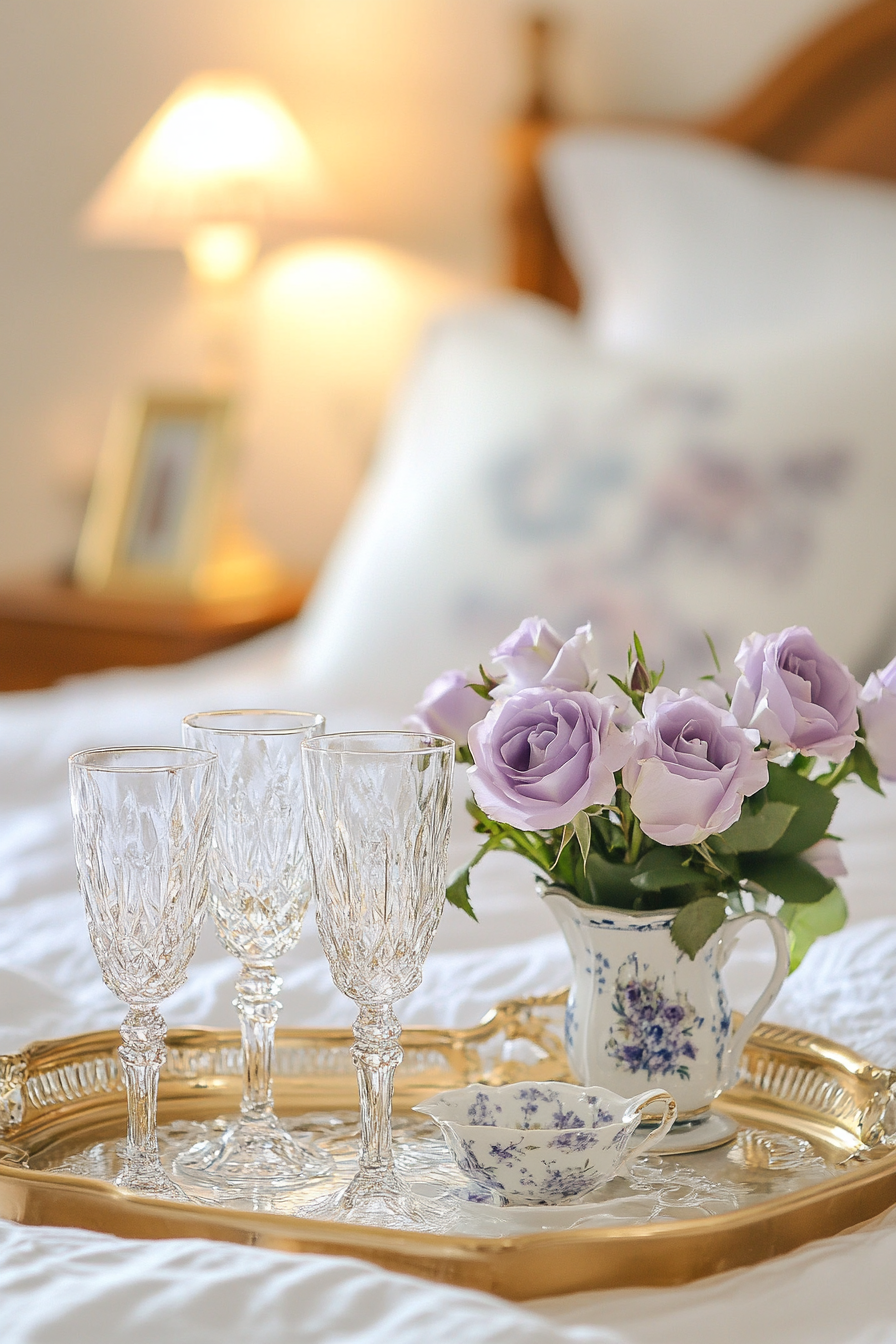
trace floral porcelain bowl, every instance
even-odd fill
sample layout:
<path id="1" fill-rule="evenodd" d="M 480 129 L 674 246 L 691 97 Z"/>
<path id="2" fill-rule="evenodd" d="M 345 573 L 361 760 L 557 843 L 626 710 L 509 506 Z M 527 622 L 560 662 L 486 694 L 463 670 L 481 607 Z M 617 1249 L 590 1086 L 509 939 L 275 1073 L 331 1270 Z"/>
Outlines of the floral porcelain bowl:
<path id="1" fill-rule="evenodd" d="M 484 1185 L 511 1205 L 561 1204 L 583 1199 L 660 1141 L 676 1119 L 677 1104 L 666 1090 L 654 1088 L 628 1099 L 603 1088 L 553 1082 L 520 1082 L 496 1087 L 478 1085 L 442 1092 L 413 1108 L 435 1119 L 456 1163 L 465 1174 Z M 662 1121 L 630 1152 L 626 1148 L 645 1111 L 663 1109 Z"/>

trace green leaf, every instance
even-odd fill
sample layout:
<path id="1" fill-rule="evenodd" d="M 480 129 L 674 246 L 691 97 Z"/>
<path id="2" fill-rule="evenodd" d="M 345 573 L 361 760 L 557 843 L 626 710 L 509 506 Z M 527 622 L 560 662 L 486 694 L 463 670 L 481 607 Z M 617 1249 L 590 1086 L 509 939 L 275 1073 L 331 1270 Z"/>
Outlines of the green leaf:
<path id="1" fill-rule="evenodd" d="M 465 801 L 465 808 L 468 813 L 473 819 L 477 827 L 487 828 L 492 824 L 483 811 L 478 806 L 473 798 L 468 796 Z"/>
<path id="2" fill-rule="evenodd" d="M 696 867 L 684 867 L 682 860 L 690 853 L 687 848 L 668 848 L 658 846 L 647 851 L 636 865 L 610 861 L 592 847 L 583 874 L 587 890 L 582 898 L 595 904 L 630 910 L 650 910 L 681 906 L 719 888 L 716 878 Z"/>
<path id="3" fill-rule="evenodd" d="M 620 850 L 626 850 L 626 841 L 621 826 L 614 824 L 606 815 L 598 815 L 593 818 L 593 822 L 607 851 Z"/>
<path id="4" fill-rule="evenodd" d="M 803 859 L 786 855 L 761 854 L 741 856 L 741 867 L 743 876 L 788 902 L 801 904 L 818 902 L 835 886 L 831 879 L 825 877 L 811 864 Z"/>
<path id="5" fill-rule="evenodd" d="M 553 880 L 555 884 L 566 887 L 574 891 L 584 900 L 589 900 L 589 893 L 585 879 L 583 863 L 577 846 L 568 845 L 557 856 L 551 871 Z"/>
<path id="6" fill-rule="evenodd" d="M 667 890 L 673 888 L 698 885 L 698 878 L 702 875 L 695 873 L 694 869 L 681 867 L 656 869 L 634 875 L 631 880 L 633 885 L 642 890 L 656 892 Z"/>
<path id="7" fill-rule="evenodd" d="M 575 833 L 575 828 L 571 822 L 564 825 L 562 833 L 559 848 L 553 865 L 555 868 L 568 843 L 569 844 Z"/>
<path id="8" fill-rule="evenodd" d="M 585 865 L 585 878 L 588 890 L 588 898 L 592 903 L 626 909 L 635 909 L 639 893 L 630 880 L 634 869 L 622 863 L 613 863 L 602 857 L 596 850 L 592 849 Z"/>
<path id="9" fill-rule="evenodd" d="M 721 852 L 737 853 L 765 851 L 781 840 L 798 810 L 795 804 L 776 801 L 765 801 L 758 811 L 751 811 L 749 800 L 745 800 L 740 818 L 730 827 L 713 838 L 713 849 L 718 848 Z"/>
<path id="10" fill-rule="evenodd" d="M 865 744 L 858 740 L 850 755 L 850 759 L 853 769 L 863 784 L 883 796 L 883 790 L 880 784 L 878 769 Z"/>
<path id="11" fill-rule="evenodd" d="M 727 905 L 724 896 L 708 895 L 691 902 L 683 907 L 676 916 L 671 926 L 671 937 L 676 946 L 693 960 L 698 952 L 719 928 L 724 922 L 727 916 Z"/>
<path id="12" fill-rule="evenodd" d="M 704 876 L 697 870 L 683 866 L 683 859 L 689 852 L 683 849 L 657 847 L 645 854 L 634 867 L 631 883 L 640 890 L 657 892 L 670 888 L 695 885 L 700 883 Z"/>
<path id="13" fill-rule="evenodd" d="M 815 939 L 835 932 L 845 925 L 848 915 L 846 902 L 839 888 L 835 885 L 821 900 L 808 905 L 785 903 L 778 912 L 778 918 L 788 927 L 790 935 L 790 972 L 794 971 L 799 965 Z"/>
<path id="14" fill-rule="evenodd" d="M 714 664 L 717 673 L 721 673 L 721 666 L 715 645 L 713 640 L 709 633 L 704 630 L 703 633 L 711 654 Z"/>
<path id="15" fill-rule="evenodd" d="M 487 700 L 491 700 L 491 691 L 500 684 L 499 680 L 493 677 L 485 670 L 483 665 L 480 663 L 479 668 L 481 679 L 480 683 L 473 682 L 467 683 L 467 688 L 472 690 L 482 698 Z"/>
<path id="16" fill-rule="evenodd" d="M 468 889 L 471 871 L 491 850 L 501 848 L 505 832 L 499 829 L 498 834 L 493 834 L 483 843 L 470 861 L 451 874 L 446 889 L 446 901 L 462 910 L 478 923 L 478 918 L 473 910 L 470 902 Z M 468 799 L 466 805 L 472 816 L 488 820 L 472 799 Z M 496 825 L 489 822 L 490 827 Z"/>
<path id="17" fill-rule="evenodd" d="M 797 811 L 781 838 L 771 847 L 775 855 L 797 855 L 808 849 L 826 834 L 837 805 L 837 796 L 821 785 L 785 767 L 771 762 L 769 766 L 769 781 L 765 794 L 768 801 L 784 803 L 796 807 Z"/>
<path id="18" fill-rule="evenodd" d="M 471 869 L 475 860 L 457 869 L 450 877 L 446 891 L 446 900 L 478 922 L 477 917 L 470 903 L 468 891 Z"/>
<path id="19" fill-rule="evenodd" d="M 591 845 L 592 832 L 591 821 L 587 814 L 579 811 L 573 819 L 572 823 L 582 855 L 583 862 L 587 863 Z"/>
<path id="20" fill-rule="evenodd" d="M 705 843 L 712 859 L 713 866 L 733 880 L 732 885 L 737 885 L 741 877 L 741 869 L 738 855 L 734 853 L 727 853 L 718 848 L 716 842 L 720 837 L 710 837 Z"/>
<path id="21" fill-rule="evenodd" d="M 630 699 L 634 699 L 631 688 L 626 683 L 616 676 L 608 673 L 609 679 Z"/>

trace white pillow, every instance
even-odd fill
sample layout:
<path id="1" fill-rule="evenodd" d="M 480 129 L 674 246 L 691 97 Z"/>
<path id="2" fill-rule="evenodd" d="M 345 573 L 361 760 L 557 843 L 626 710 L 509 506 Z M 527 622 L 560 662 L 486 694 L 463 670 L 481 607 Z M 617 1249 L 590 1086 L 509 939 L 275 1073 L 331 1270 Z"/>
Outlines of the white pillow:
<path id="1" fill-rule="evenodd" d="M 701 138 L 631 131 L 582 131 L 562 133 L 549 143 L 541 162 L 546 196 L 558 237 L 583 291 L 583 318 L 591 338 L 603 349 L 651 349 L 678 340 L 704 339 L 748 328 L 771 328 L 782 323 L 846 320 L 896 309 L 896 187 L 776 165 L 748 152 Z"/>
<path id="2" fill-rule="evenodd" d="M 442 321 L 429 338 L 395 416 L 380 461 L 339 542 L 299 629 L 295 672 L 311 704 L 356 703 L 407 713 L 428 681 L 448 666 L 471 668 L 527 614 L 544 614 L 566 635 L 587 618 L 595 625 L 595 656 L 603 667 L 620 666 L 634 626 L 655 660 L 667 659 L 670 684 L 682 685 L 709 668 L 702 630 L 712 631 L 723 654 L 732 657 L 743 634 L 802 622 L 858 672 L 891 656 L 886 627 L 896 589 L 896 376 L 896 325 L 823 338 L 801 332 L 754 348 L 741 344 L 639 362 L 597 356 L 569 318 L 539 301 L 511 298 Z"/>

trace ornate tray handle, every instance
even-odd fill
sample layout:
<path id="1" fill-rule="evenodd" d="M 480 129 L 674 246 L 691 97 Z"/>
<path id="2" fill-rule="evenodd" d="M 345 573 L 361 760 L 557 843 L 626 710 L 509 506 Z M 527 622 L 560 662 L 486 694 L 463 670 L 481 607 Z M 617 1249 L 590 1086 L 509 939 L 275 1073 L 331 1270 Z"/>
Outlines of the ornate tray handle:
<path id="1" fill-rule="evenodd" d="M 0 1135 L 20 1124 L 24 1113 L 23 1085 L 27 1075 L 27 1060 L 24 1054 L 0 1055 Z"/>
<path id="2" fill-rule="evenodd" d="M 764 1022 L 754 1032 L 743 1055 L 739 1083 L 720 1103 L 737 1115 L 750 1097 L 765 1094 L 775 1099 L 783 1113 L 810 1121 L 815 1115 L 829 1118 L 856 1140 L 857 1151 L 896 1144 L 896 1073 L 874 1066 L 848 1048 L 809 1033 Z"/>

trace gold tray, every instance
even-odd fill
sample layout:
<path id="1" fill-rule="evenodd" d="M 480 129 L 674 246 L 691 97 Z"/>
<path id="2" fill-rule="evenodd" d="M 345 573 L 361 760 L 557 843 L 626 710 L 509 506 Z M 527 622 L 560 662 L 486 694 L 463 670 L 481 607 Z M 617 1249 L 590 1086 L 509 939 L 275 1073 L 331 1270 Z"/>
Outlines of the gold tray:
<path id="1" fill-rule="evenodd" d="M 521 1299 L 609 1287 L 676 1284 L 763 1260 L 867 1221 L 896 1203 L 896 1074 L 876 1067 L 844 1047 L 811 1034 L 762 1023 L 744 1052 L 740 1083 L 715 1104 L 743 1125 L 807 1140 L 824 1159 L 831 1176 L 807 1188 L 770 1197 L 732 1212 L 678 1220 L 481 1237 L 414 1233 L 322 1222 L 278 1213 L 258 1213 L 151 1200 L 121 1191 L 105 1181 L 46 1171 L 60 1155 L 125 1132 L 126 1105 L 117 1067 L 118 1032 L 101 1032 L 36 1043 L 19 1054 L 0 1056 L 0 1216 L 21 1223 L 77 1227 L 139 1238 L 202 1237 L 281 1250 L 354 1256 L 396 1271 Z M 472 1029 L 407 1028 L 402 1036 L 405 1059 L 396 1076 L 395 1108 L 399 1114 L 435 1091 L 479 1081 L 568 1078 L 561 1036 L 563 993 L 503 1003 Z M 171 1030 L 159 1094 L 159 1121 L 208 1119 L 238 1109 L 241 1075 L 238 1032 L 187 1028 Z M 350 1029 L 285 1029 L 278 1032 L 275 1071 L 276 1103 L 282 1116 L 357 1107 Z"/>

